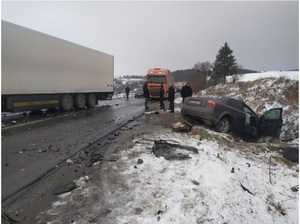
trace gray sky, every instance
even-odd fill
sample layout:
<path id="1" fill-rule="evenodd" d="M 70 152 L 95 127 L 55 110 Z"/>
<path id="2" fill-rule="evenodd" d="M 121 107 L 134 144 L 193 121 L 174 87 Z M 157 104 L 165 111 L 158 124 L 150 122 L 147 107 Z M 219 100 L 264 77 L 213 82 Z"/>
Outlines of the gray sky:
<path id="1" fill-rule="evenodd" d="M 238 64 L 245 68 L 261 71 L 270 70 L 281 70 L 298 69 L 299 55 L 299 1 L 269 1 L 265 2 L 255 1 L 155 1 L 148 2 L 142 1 L 56 1 L 2 1 L 1 11 L 2 19 L 14 23 L 88 47 L 113 55 L 115 62 L 115 76 L 130 75 L 144 75 L 150 67 L 160 67 L 167 68 L 172 71 L 193 68 L 196 63 L 205 61 L 214 62 L 219 49 L 227 42 L 232 50 Z"/>

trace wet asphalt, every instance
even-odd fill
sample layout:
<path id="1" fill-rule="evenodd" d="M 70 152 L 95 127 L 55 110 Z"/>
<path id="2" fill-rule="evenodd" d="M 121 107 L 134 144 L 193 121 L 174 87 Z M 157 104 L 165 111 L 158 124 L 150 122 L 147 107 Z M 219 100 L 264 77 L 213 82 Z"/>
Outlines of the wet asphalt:
<path id="1" fill-rule="evenodd" d="M 165 117 L 144 115 L 144 98 L 129 98 L 129 100 L 123 98 L 106 101 L 99 101 L 99 105 L 92 109 L 62 113 L 55 111 L 37 113 L 6 114 L 2 114 L 2 131 L 1 135 L 2 159 L 2 223 L 8 223 L 7 219 L 21 223 L 32 223 L 38 213 L 46 208 L 57 197 L 54 192 L 62 189 L 75 179 L 93 172 L 90 168 L 94 162 L 100 161 L 107 152 L 109 147 L 121 141 L 130 141 L 130 139 L 122 139 L 122 132 L 132 133 L 137 125 L 142 130 L 153 123 L 168 127 L 174 120 L 175 114 Z M 149 106 L 151 111 L 159 111 L 159 101 L 151 100 Z"/>

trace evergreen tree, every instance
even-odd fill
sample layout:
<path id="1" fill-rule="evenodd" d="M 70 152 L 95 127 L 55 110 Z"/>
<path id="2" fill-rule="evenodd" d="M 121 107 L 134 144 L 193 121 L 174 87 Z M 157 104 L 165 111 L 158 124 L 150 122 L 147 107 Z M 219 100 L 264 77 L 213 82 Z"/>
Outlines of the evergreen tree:
<path id="1" fill-rule="evenodd" d="M 236 59 L 235 58 L 233 54 L 232 56 L 233 51 L 230 48 L 227 42 L 225 42 L 224 46 L 219 50 L 214 63 L 214 74 L 217 79 L 223 78 L 224 84 L 226 80 L 226 76 L 231 75 L 235 73 L 237 69 Z"/>

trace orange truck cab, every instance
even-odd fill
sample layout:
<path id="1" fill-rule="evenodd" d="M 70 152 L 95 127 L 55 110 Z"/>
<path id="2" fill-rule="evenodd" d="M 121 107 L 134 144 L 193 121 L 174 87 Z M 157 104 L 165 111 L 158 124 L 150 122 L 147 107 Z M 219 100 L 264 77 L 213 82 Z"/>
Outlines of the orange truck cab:
<path id="1" fill-rule="evenodd" d="M 169 83 L 175 84 L 174 83 L 174 77 L 173 77 L 168 69 L 160 68 L 150 68 L 147 73 L 146 78 L 146 80 L 148 84 L 150 95 L 150 99 L 155 98 L 159 99 L 159 94 L 161 85 L 162 83 L 165 92 L 165 96 L 163 97 L 167 98 L 169 96 L 168 95 L 167 91 L 169 87 Z"/>

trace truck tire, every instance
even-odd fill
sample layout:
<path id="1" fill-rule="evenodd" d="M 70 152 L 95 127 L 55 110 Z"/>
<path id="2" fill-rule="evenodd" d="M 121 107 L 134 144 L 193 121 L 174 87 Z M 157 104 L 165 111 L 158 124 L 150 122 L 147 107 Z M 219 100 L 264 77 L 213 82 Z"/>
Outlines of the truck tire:
<path id="1" fill-rule="evenodd" d="M 218 123 L 215 128 L 216 131 L 219 132 L 224 133 L 228 133 L 230 129 L 230 119 L 226 117 L 223 117 Z"/>
<path id="2" fill-rule="evenodd" d="M 60 106 L 61 110 L 66 111 L 70 111 L 73 107 L 73 99 L 71 95 L 69 94 L 64 94 L 61 99 L 60 104 Z"/>
<path id="3" fill-rule="evenodd" d="M 84 94 L 76 94 L 75 96 L 74 103 L 74 107 L 77 109 L 83 109 L 85 107 L 86 103 L 86 99 Z"/>
<path id="4" fill-rule="evenodd" d="M 88 108 L 94 108 L 96 104 L 97 100 L 95 94 L 90 94 L 87 96 L 86 105 Z"/>

